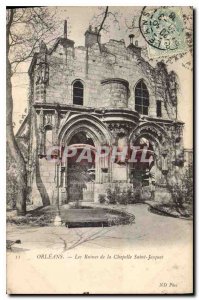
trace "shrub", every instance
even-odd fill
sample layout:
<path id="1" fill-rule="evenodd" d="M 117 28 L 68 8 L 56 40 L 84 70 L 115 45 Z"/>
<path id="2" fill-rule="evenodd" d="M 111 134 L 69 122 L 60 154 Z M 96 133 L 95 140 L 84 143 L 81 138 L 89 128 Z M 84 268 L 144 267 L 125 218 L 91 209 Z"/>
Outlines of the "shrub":
<path id="1" fill-rule="evenodd" d="M 119 195 L 118 193 L 117 199 L 117 203 L 122 205 L 126 205 L 128 202 L 127 196 L 127 192 L 124 188 L 123 190 Z"/>
<path id="2" fill-rule="evenodd" d="M 119 186 L 115 186 L 112 190 L 110 187 L 106 190 L 107 196 L 107 197 L 109 204 L 116 204 L 118 202 L 118 198 L 120 193 L 120 188 Z"/>
<path id="3" fill-rule="evenodd" d="M 126 189 L 123 190 L 122 193 L 118 194 L 117 201 L 117 203 L 124 205 L 130 204 L 137 203 L 141 202 L 141 196 L 140 189 L 136 188 L 134 190 L 131 186 Z"/>
<path id="4" fill-rule="evenodd" d="M 127 204 L 131 204 L 135 202 L 134 193 L 132 187 L 128 187 L 127 192 Z"/>
<path id="5" fill-rule="evenodd" d="M 116 203 L 115 196 L 111 189 L 112 188 L 109 188 L 106 190 L 108 202 L 110 204 L 115 204 Z"/>
<path id="6" fill-rule="evenodd" d="M 17 176 L 16 168 L 17 168 L 15 163 L 11 160 L 11 159 L 7 154 L 7 167 L 6 176 L 6 195 L 7 209 L 15 209 L 16 207 L 16 201 L 18 189 Z"/>
<path id="7" fill-rule="evenodd" d="M 141 192 L 140 188 L 136 187 L 133 189 L 130 185 L 127 189 L 123 189 L 122 192 L 120 188 L 117 184 L 112 190 L 110 187 L 106 190 L 108 202 L 110 204 L 119 204 L 124 205 L 142 202 L 141 197 Z"/>
<path id="8" fill-rule="evenodd" d="M 135 187 L 133 191 L 133 203 L 139 203 L 144 201 L 141 199 L 141 188 L 137 187 Z"/>
<path id="9" fill-rule="evenodd" d="M 188 168 L 184 169 L 183 173 L 178 175 L 178 177 L 174 175 L 174 176 L 170 178 L 170 183 L 168 178 L 167 180 L 167 185 L 171 193 L 172 197 L 172 199 L 169 204 L 172 209 L 179 213 L 182 217 L 183 216 L 187 217 L 192 215 L 193 213 L 192 209 L 193 207 L 193 167 L 191 164 Z"/>
<path id="10" fill-rule="evenodd" d="M 104 194 L 99 194 L 98 197 L 99 203 L 103 204 L 104 202 L 105 204 L 106 199 L 106 195 Z"/>

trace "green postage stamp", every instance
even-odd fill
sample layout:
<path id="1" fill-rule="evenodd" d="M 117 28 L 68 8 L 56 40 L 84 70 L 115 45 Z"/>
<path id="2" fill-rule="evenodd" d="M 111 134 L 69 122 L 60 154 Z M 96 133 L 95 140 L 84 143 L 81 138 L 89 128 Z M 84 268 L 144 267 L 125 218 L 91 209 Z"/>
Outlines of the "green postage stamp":
<path id="1" fill-rule="evenodd" d="M 179 53 L 186 52 L 187 46 L 184 27 L 182 15 L 180 7 L 151 7 L 144 7 L 140 16 L 139 23 L 139 27 L 142 34 L 147 43 L 149 57 L 152 58 L 163 56 L 171 56 Z"/>

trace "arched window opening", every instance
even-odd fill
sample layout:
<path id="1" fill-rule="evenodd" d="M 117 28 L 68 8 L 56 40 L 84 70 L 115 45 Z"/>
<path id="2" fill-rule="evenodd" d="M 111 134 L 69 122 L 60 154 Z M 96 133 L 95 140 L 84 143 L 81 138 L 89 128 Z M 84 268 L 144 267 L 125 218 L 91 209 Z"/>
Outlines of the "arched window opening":
<path id="1" fill-rule="evenodd" d="M 147 88 L 143 80 L 140 80 L 136 86 L 135 91 L 135 110 L 139 113 L 144 115 L 148 115 L 149 99 L 149 93 Z"/>
<path id="2" fill-rule="evenodd" d="M 76 80 L 73 85 L 73 104 L 78 105 L 83 105 L 83 101 L 84 87 L 81 81 L 80 80 Z"/>

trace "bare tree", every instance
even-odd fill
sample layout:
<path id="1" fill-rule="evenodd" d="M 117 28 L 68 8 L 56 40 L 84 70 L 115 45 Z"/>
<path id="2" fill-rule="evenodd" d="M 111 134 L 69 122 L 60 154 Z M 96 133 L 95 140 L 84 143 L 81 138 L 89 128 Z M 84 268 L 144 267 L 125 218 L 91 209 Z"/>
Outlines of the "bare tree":
<path id="1" fill-rule="evenodd" d="M 56 27 L 52 15 L 56 13 L 48 10 L 50 9 L 43 7 L 34 7 L 28 8 L 11 9 L 7 9 L 6 38 L 6 82 L 7 86 L 6 105 L 6 113 L 7 121 L 6 125 L 7 145 L 7 154 L 9 158 L 14 166 L 15 170 L 17 190 L 15 197 L 17 211 L 19 215 L 26 213 L 26 201 L 27 181 L 26 166 L 25 162 L 15 138 L 13 130 L 13 96 L 12 77 L 15 73 L 19 65 L 30 60 L 34 53 L 37 49 L 42 38 L 48 41 L 52 40 L 52 34 Z M 7 189 L 9 189 L 9 181 L 7 181 Z"/>
<path id="2" fill-rule="evenodd" d="M 95 15 L 94 16 L 91 22 L 92 23 L 96 26 L 97 30 L 97 41 L 99 48 L 100 52 L 106 55 L 107 54 L 115 56 L 107 50 L 107 49 L 104 44 L 103 46 L 101 43 L 100 37 L 103 32 L 107 33 L 110 29 L 110 25 L 111 23 L 116 24 L 118 28 L 120 28 L 119 21 L 119 12 L 114 12 L 110 10 L 109 6 L 105 6 L 107 7 L 101 7 L 99 8 L 101 12 L 99 14 Z"/>
<path id="3" fill-rule="evenodd" d="M 192 7 L 184 8 L 187 10 L 182 9 L 182 16 L 184 24 L 185 40 L 186 38 L 187 48 L 184 52 L 176 54 L 171 56 L 163 57 L 162 59 L 165 63 L 172 64 L 177 61 L 183 59 L 188 54 L 190 54 L 187 59 L 187 62 L 182 62 L 183 67 L 192 71 L 193 42 L 193 12 Z M 120 21 L 122 14 L 119 14 L 119 10 L 115 12 L 112 7 L 107 6 L 105 7 L 100 7 L 100 13 L 94 16 L 92 22 L 98 29 L 98 39 L 97 39 L 99 47 L 101 53 L 110 55 L 114 55 L 106 49 L 105 45 L 101 45 L 100 38 L 101 33 L 105 33 L 109 32 L 111 23 L 113 26 L 117 25 L 120 30 Z M 139 26 L 139 15 L 133 15 L 133 13 L 131 18 L 127 18 L 123 15 L 126 28 L 126 32 L 133 33 L 138 38 L 142 36 Z M 148 57 L 147 45 L 145 42 L 145 46 L 142 47 L 143 49 L 142 53 L 146 56 L 149 61 L 156 63 L 158 62 L 158 59 L 153 59 Z M 141 13 L 141 7 L 140 9 L 140 15 Z"/>

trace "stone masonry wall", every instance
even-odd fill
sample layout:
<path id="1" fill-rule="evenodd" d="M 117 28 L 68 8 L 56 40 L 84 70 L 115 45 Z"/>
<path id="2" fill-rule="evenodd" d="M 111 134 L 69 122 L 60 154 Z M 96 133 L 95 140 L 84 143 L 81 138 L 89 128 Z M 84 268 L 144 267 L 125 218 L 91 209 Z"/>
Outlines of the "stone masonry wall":
<path id="1" fill-rule="evenodd" d="M 121 108 L 121 114 L 123 109 L 127 108 L 135 110 L 135 88 L 140 79 L 144 80 L 149 92 L 149 110 L 148 117 L 156 118 L 156 100 L 162 101 L 162 119 L 172 119 L 171 112 L 169 115 L 166 106 L 166 101 L 173 102 L 168 98 L 169 92 L 166 98 L 164 81 L 167 74 L 165 70 L 161 71 L 161 66 L 154 68 L 132 49 L 126 47 L 124 41 L 119 41 L 111 40 L 102 47 L 102 52 L 100 52 L 97 42 L 91 47 L 87 48 L 82 46 L 75 48 L 72 46 L 66 48 L 59 43 L 52 52 L 48 52 L 47 57 L 47 62 L 49 70 L 48 75 L 48 82 L 39 84 L 37 87 L 34 79 L 34 93 L 42 90 L 45 83 L 45 97 L 43 101 L 50 105 L 54 103 L 73 105 L 73 81 L 79 79 L 84 84 L 84 101 L 83 105 L 86 107 L 101 108 Z M 39 159 L 38 167 L 40 174 L 41 188 L 45 188 L 49 197 L 51 204 L 55 202 L 56 196 L 55 169 L 55 164 L 46 160 L 45 157 Z M 102 184 L 95 184 L 95 201 L 97 201 L 97 195 L 104 190 L 106 183 Z M 33 198 L 39 199 L 38 188 L 40 183 L 33 181 Z M 35 94 L 33 96 L 34 102 L 43 102 L 42 97 L 37 98 Z M 38 114 L 36 122 L 39 130 L 42 124 Z M 172 129 L 169 127 L 164 129 L 171 133 Z M 36 152 L 36 143 L 32 149 Z M 54 129 L 55 124 L 53 122 L 52 126 Z M 103 121 L 104 116 L 100 118 Z M 49 113 L 54 115 L 54 112 Z M 129 132 L 126 137 L 129 136 Z"/>
<path id="2" fill-rule="evenodd" d="M 140 56 L 131 49 L 126 48 L 124 41 L 119 41 L 111 40 L 103 46 L 103 50 L 101 54 L 97 43 L 88 48 L 82 46 L 76 48 L 70 47 L 66 48 L 59 44 L 53 52 L 47 55 L 47 60 L 49 67 L 49 79 L 46 90 L 46 103 L 73 104 L 73 84 L 74 80 L 79 79 L 84 83 L 84 106 L 91 107 L 112 107 L 114 104 L 117 108 L 117 103 L 110 97 L 103 95 L 103 86 L 100 81 L 110 78 L 119 78 L 125 80 L 129 83 L 129 93 L 127 98 L 125 94 L 126 91 L 121 92 L 122 87 L 120 85 L 120 93 L 123 100 L 119 103 L 119 107 L 126 106 L 134 110 L 135 104 L 135 87 L 139 80 L 143 79 L 149 91 L 149 116 L 156 117 L 156 100 L 162 100 L 162 118 L 170 118 L 165 107 L 165 94 L 163 89 L 160 93 L 164 78 L 160 71 L 154 68 Z"/>
<path id="3" fill-rule="evenodd" d="M 56 198 L 56 192 L 55 173 L 55 163 L 48 161 L 44 158 L 39 160 L 39 165 L 41 178 L 42 182 L 44 185 L 48 194 L 51 204 L 56 204 L 52 202 L 54 202 Z"/>

